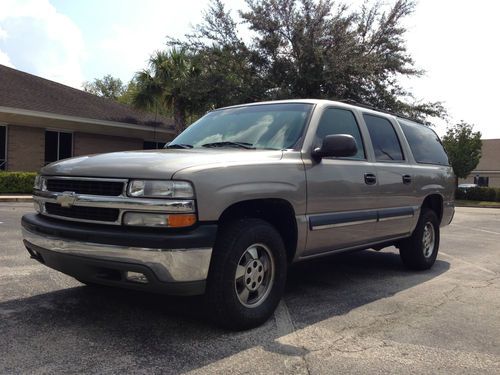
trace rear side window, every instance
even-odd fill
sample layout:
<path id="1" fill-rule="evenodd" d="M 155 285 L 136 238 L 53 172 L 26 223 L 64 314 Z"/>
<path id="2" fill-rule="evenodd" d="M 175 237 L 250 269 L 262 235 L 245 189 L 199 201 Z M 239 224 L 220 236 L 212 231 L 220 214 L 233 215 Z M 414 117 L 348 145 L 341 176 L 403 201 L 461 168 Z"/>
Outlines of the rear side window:
<path id="1" fill-rule="evenodd" d="M 358 125 L 353 113 L 351 111 L 337 108 L 328 108 L 323 112 L 316 134 L 315 145 L 320 146 L 323 139 L 326 135 L 345 134 L 353 136 L 356 141 L 358 149 L 357 154 L 349 159 L 365 159 L 365 154 L 362 139 Z"/>
<path id="2" fill-rule="evenodd" d="M 409 144 L 412 153 L 417 163 L 432 164 L 445 165 L 449 165 L 448 158 L 439 138 L 433 130 L 423 125 L 417 124 L 410 121 L 398 119 L 398 121 Z"/>
<path id="3" fill-rule="evenodd" d="M 374 149 L 375 155 L 377 161 L 399 161 L 404 160 L 402 149 L 396 133 L 390 121 L 384 118 L 365 114 L 363 117 L 367 126 Z"/>

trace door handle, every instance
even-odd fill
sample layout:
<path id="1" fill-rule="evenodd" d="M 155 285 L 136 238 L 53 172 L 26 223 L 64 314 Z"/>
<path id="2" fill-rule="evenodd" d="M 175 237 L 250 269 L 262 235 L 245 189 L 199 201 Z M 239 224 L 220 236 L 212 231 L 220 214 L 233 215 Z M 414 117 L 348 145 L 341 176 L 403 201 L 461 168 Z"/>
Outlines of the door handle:
<path id="1" fill-rule="evenodd" d="M 365 173 L 364 176 L 365 183 L 368 185 L 373 185 L 377 183 L 376 175 L 372 173 Z"/>
<path id="2" fill-rule="evenodd" d="M 404 175 L 403 174 L 402 179 L 403 184 L 410 184 L 412 181 L 412 179 L 410 175 Z"/>

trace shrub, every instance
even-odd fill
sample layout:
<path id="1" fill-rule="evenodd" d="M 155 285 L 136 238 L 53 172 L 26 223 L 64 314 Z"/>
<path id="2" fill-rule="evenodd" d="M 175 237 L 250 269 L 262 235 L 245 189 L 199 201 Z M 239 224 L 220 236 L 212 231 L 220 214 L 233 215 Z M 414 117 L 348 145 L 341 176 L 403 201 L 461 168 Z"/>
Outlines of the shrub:
<path id="1" fill-rule="evenodd" d="M 500 201 L 500 189 L 497 189 L 485 187 L 474 187 L 476 188 L 462 189 L 457 189 L 455 195 L 456 199 L 464 200 L 485 201 Z"/>
<path id="2" fill-rule="evenodd" d="M 0 172 L 0 193 L 31 193 L 33 190 L 34 181 L 37 173 L 33 172 Z"/>

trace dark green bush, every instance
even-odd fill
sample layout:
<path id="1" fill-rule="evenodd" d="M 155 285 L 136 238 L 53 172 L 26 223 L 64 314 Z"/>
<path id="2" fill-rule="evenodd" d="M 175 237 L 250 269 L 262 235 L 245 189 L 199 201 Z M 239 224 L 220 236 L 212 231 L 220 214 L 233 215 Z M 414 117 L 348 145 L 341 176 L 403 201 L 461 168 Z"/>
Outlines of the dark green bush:
<path id="1" fill-rule="evenodd" d="M 500 189 L 491 188 L 487 187 L 474 187 L 476 188 L 462 189 L 457 189 L 455 194 L 455 198 L 459 200 L 463 200 L 486 201 L 500 201 Z"/>
<path id="2" fill-rule="evenodd" d="M 466 200 L 466 191 L 463 189 L 459 189 L 458 187 L 455 191 L 455 199 L 458 200 Z"/>
<path id="3" fill-rule="evenodd" d="M 33 190 L 34 181 L 37 174 L 34 172 L 0 172 L 0 194 L 5 193 L 31 193 Z"/>

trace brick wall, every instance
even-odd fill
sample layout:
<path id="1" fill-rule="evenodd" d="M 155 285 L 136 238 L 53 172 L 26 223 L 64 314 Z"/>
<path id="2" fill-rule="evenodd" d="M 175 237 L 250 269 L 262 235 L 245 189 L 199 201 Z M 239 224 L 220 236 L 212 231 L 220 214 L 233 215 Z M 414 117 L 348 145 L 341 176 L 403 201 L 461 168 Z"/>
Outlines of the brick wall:
<path id="1" fill-rule="evenodd" d="M 37 171 L 43 166 L 45 158 L 45 129 L 22 126 L 9 125 L 7 132 L 7 170 L 12 171 Z M 143 148 L 143 139 L 110 136 L 76 132 L 73 135 L 73 156 L 85 155 L 99 153 L 129 150 L 138 150 Z"/>
<path id="2" fill-rule="evenodd" d="M 100 153 L 109 152 L 131 150 L 139 150 L 143 148 L 143 140 L 141 139 L 121 137 L 109 136 L 86 133 L 76 132 L 73 137 L 74 146 L 73 151 L 73 155 L 76 156 Z"/>
<path id="3" fill-rule="evenodd" d="M 7 169 L 10 171 L 37 171 L 43 166 L 45 149 L 45 136 L 44 129 L 21 126 L 8 125 L 8 134 L 7 151 Z"/>

